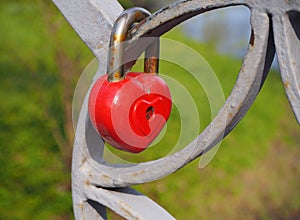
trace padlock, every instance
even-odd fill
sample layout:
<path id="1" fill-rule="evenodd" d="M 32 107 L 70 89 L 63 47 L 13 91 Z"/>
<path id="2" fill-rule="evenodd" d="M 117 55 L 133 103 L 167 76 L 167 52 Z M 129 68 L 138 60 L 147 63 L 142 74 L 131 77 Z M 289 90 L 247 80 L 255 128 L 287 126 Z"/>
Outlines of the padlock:
<path id="1" fill-rule="evenodd" d="M 151 144 L 161 131 L 165 125 L 169 117 L 172 107 L 172 103 L 170 91 L 163 79 L 158 76 L 159 39 L 154 40 L 146 50 L 145 52 L 144 69 L 144 73 L 134 72 L 126 72 L 123 64 L 124 60 L 124 42 L 128 33 L 129 29 L 134 23 L 139 22 L 151 14 L 143 8 L 132 8 L 124 11 L 116 21 L 113 28 L 110 40 L 110 47 L 108 57 L 108 61 L 107 74 L 100 77 L 94 84 L 90 93 L 88 105 L 90 120 L 94 127 L 103 138 L 107 142 L 114 147 L 122 150 L 134 153 L 138 153 L 144 150 Z"/>

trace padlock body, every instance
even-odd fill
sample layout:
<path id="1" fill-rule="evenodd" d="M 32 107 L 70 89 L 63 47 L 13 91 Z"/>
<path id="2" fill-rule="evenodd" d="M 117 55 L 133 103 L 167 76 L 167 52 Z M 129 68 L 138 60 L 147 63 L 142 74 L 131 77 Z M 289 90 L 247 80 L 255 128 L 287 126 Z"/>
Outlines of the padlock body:
<path id="1" fill-rule="evenodd" d="M 118 82 L 111 82 L 107 81 L 107 75 L 100 77 L 95 83 L 90 93 L 89 102 L 89 113 L 91 121 L 93 125 L 106 142 L 119 149 L 134 153 L 138 153 L 146 149 L 158 135 L 165 125 L 169 117 L 171 111 L 172 105 L 171 95 L 168 87 L 164 80 L 157 75 L 131 72 L 126 74 L 125 79 Z"/>

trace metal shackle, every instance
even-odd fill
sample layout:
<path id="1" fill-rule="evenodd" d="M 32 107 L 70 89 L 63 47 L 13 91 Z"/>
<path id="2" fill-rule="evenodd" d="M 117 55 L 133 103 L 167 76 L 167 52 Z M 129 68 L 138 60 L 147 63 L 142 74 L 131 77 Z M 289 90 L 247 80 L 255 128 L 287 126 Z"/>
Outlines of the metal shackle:
<path id="1" fill-rule="evenodd" d="M 139 22 L 151 15 L 148 11 L 142 8 L 138 7 L 134 7 L 126 10 L 120 15 L 113 26 L 110 41 L 108 56 L 107 70 L 108 78 L 108 82 L 116 82 L 120 81 L 125 77 L 124 62 L 124 57 L 125 47 L 123 42 L 127 39 L 128 32 L 134 23 Z M 149 45 L 145 51 L 144 70 L 145 73 L 158 73 L 159 57 L 159 38 L 157 38 Z"/>

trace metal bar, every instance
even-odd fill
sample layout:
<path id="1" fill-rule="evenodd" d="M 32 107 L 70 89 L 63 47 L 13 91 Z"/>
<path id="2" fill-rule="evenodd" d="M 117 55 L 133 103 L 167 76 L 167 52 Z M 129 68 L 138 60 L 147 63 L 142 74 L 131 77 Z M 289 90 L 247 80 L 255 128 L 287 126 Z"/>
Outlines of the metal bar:
<path id="1" fill-rule="evenodd" d="M 123 10 L 120 4 L 115 0 L 53 0 L 53 1 L 80 37 L 87 45 L 91 49 L 95 56 L 102 52 L 103 49 L 107 50 L 109 44 L 109 40 L 112 27 L 117 17 L 121 14 Z"/>
<path id="2" fill-rule="evenodd" d="M 92 160 L 92 155 L 88 152 L 94 152 L 97 148 L 104 148 L 103 142 L 95 146 L 94 142 L 87 142 L 85 138 L 88 134 L 82 131 L 89 131 L 93 133 L 91 126 L 86 115 L 87 107 L 83 105 L 83 116 L 80 120 L 77 134 L 78 146 L 83 146 L 81 149 L 90 162 L 91 167 L 89 169 L 93 177 L 87 177 L 92 184 L 99 184 L 104 187 L 121 187 L 152 181 L 163 177 L 177 170 L 203 153 L 224 137 L 242 118 L 252 104 L 263 83 L 274 55 L 273 43 L 272 36 L 269 40 L 269 18 L 268 14 L 253 10 L 251 20 L 254 37 L 248 48 L 248 54 L 246 56 L 237 81 L 232 93 L 219 113 L 209 126 L 189 145 L 181 151 L 167 157 L 154 161 L 133 165 L 117 165 L 102 163 Z M 165 13 L 165 18 L 161 17 L 160 14 L 153 15 L 148 24 L 143 24 L 154 29 L 156 26 L 151 23 L 153 21 L 156 25 L 160 24 L 156 20 L 156 16 L 159 16 L 162 23 L 170 19 L 171 13 Z M 198 11 L 204 11 L 202 6 L 208 6 L 204 3 L 198 6 Z M 174 10 L 171 6 L 169 10 Z M 182 13 L 187 13 L 183 10 Z M 176 8 L 180 6 L 175 5 Z"/>
<path id="3" fill-rule="evenodd" d="M 86 192 L 86 194 L 89 198 L 102 204 L 114 211 L 114 212 L 127 219 L 155 219 L 174 220 L 175 218 L 166 212 L 164 209 L 147 197 L 134 190 L 130 188 L 107 189 L 99 188 L 91 186 Z"/>
<path id="4" fill-rule="evenodd" d="M 300 125 L 300 64 L 299 60 L 300 48 L 300 11 L 296 12 L 285 13 L 280 15 L 276 15 L 273 17 L 274 31 L 276 47 L 278 62 L 280 67 L 283 84 L 297 120 Z"/>
<path id="5" fill-rule="evenodd" d="M 110 37 L 109 51 L 107 67 L 108 81 L 113 82 L 117 82 L 124 79 L 125 75 L 124 66 L 124 40 L 125 42 L 130 28 L 135 22 L 140 22 L 151 14 L 148 11 L 142 8 L 135 7 L 124 11 L 118 18 L 115 23 L 112 30 Z"/>

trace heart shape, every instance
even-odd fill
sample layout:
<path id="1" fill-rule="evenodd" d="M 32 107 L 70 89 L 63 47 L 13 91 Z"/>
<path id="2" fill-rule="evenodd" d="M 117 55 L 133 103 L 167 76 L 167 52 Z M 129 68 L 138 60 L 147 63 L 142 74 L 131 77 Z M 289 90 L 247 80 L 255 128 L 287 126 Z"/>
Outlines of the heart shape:
<path id="1" fill-rule="evenodd" d="M 165 125 L 169 117 L 172 106 L 171 95 L 168 86 L 158 75 L 131 72 L 126 74 L 125 79 L 118 82 L 107 82 L 107 76 L 103 76 L 98 79 L 92 88 L 89 99 L 89 114 L 92 123 L 101 136 L 109 143 L 116 148 L 133 153 L 138 153 L 144 150 L 153 142 Z"/>

